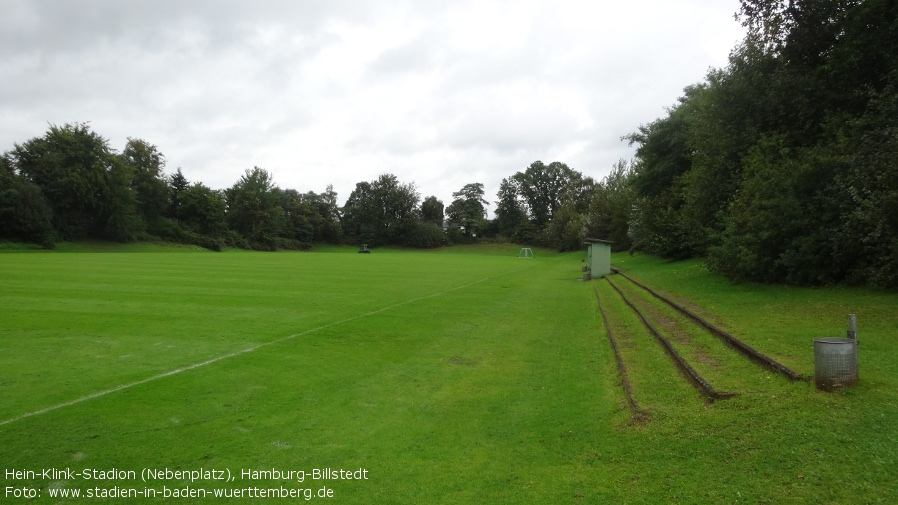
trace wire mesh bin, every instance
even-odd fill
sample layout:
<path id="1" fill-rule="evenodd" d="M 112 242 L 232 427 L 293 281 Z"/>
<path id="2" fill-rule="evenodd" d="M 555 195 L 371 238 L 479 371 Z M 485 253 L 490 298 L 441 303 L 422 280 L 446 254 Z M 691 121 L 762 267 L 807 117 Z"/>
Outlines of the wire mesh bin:
<path id="1" fill-rule="evenodd" d="M 842 388 L 854 385 L 858 381 L 857 340 L 850 338 L 844 338 L 830 337 L 814 339 L 815 379 L 816 386 L 821 389 L 828 390 Z"/>

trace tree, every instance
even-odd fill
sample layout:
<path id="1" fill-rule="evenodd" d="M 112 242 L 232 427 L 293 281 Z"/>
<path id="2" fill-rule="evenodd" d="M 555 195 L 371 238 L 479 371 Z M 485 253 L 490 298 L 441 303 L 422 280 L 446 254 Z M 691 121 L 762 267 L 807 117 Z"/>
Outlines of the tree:
<path id="1" fill-rule="evenodd" d="M 244 237 L 252 247 L 273 250 L 277 248 L 277 238 L 282 231 L 284 223 L 284 211 L 279 205 L 280 191 L 274 184 L 271 173 L 259 167 L 255 167 L 251 170 L 247 169 L 235 185 L 225 191 L 227 203 L 227 226 Z"/>
<path id="2" fill-rule="evenodd" d="M 737 14 L 747 31 L 746 40 L 773 55 L 793 58 L 797 55 L 819 57 L 824 56 L 826 51 L 841 34 L 845 16 L 851 10 L 862 4 L 862 0 L 740 0 L 740 10 Z"/>
<path id="3" fill-rule="evenodd" d="M 124 164 L 118 156 L 114 156 L 109 170 L 107 174 L 107 207 L 102 216 L 105 221 L 103 229 L 97 237 L 124 242 L 136 240 L 138 235 L 144 228 L 144 224 L 137 211 L 137 200 L 135 192 L 130 186 L 133 176 L 131 168 Z"/>
<path id="4" fill-rule="evenodd" d="M 338 195 L 333 189 L 333 185 L 328 185 L 323 193 L 319 194 L 316 201 L 319 215 L 321 216 L 321 225 L 316 231 L 315 240 L 322 240 L 331 243 L 338 244 L 343 242 L 343 234 L 340 211 L 338 204 Z"/>
<path id="5" fill-rule="evenodd" d="M 399 244 L 404 242 L 406 234 L 418 219 L 417 210 L 420 197 L 414 183 L 401 184 L 394 175 L 384 174 L 377 180 L 373 186 L 377 200 L 381 203 L 384 218 L 383 225 L 384 235 L 389 242 Z"/>
<path id="6" fill-rule="evenodd" d="M 430 196 L 425 198 L 421 205 L 421 218 L 424 222 L 433 224 L 442 228 L 444 217 L 444 204 L 434 196 Z"/>
<path id="7" fill-rule="evenodd" d="M 718 212 L 727 205 L 733 190 L 733 181 L 738 171 L 739 153 L 743 147 L 733 147 L 738 137 L 721 125 L 725 124 L 735 131 L 741 131 L 738 125 L 728 122 L 729 117 L 711 117 L 702 125 L 697 125 L 696 117 L 706 108 L 707 96 L 710 92 L 706 84 L 687 86 L 675 106 L 668 108 L 666 116 L 647 125 L 640 126 L 639 131 L 624 137 L 631 145 L 638 144 L 635 161 L 632 167 L 631 183 L 636 203 L 640 206 L 639 220 L 633 228 L 634 245 L 647 252 L 673 258 L 683 258 L 703 254 L 712 234 L 722 229 Z M 732 119 L 740 121 L 744 114 Z"/>
<path id="8" fill-rule="evenodd" d="M 416 221 L 407 232 L 402 244 L 411 247 L 428 249 L 442 246 L 448 244 L 448 238 L 442 227 L 430 222 Z"/>
<path id="9" fill-rule="evenodd" d="M 708 259 L 709 267 L 736 280 L 752 280 L 766 282 L 783 281 L 800 284 L 822 284 L 842 276 L 839 265 L 831 261 L 829 252 L 832 233 L 831 225 L 837 220 L 838 207 L 827 203 L 826 190 L 830 176 L 825 173 L 829 167 L 822 159 L 799 159 L 783 146 L 783 138 L 772 137 L 763 140 L 745 160 L 744 175 L 739 193 L 735 196 L 727 216 L 727 225 L 719 244 L 710 249 Z"/>
<path id="10" fill-rule="evenodd" d="M 371 182 L 358 182 L 342 208 L 342 227 L 345 233 L 353 240 L 375 246 L 382 244 L 384 238 L 381 233 L 379 221 L 383 219 L 383 211 L 379 206 Z"/>
<path id="11" fill-rule="evenodd" d="M 634 199 L 632 166 L 624 160 L 619 160 L 612 168 L 611 173 L 602 180 L 594 190 L 586 216 L 586 236 L 606 240 L 613 242 L 612 249 L 616 251 L 627 250 L 631 247 L 630 234 L 630 223 Z"/>
<path id="12" fill-rule="evenodd" d="M 152 221 L 162 216 L 170 205 L 170 194 L 163 173 L 165 162 L 163 154 L 158 151 L 157 147 L 143 140 L 135 139 L 129 137 L 121 156 L 124 162 L 132 173 L 132 178 L 130 186 L 134 193 L 137 211 L 144 220 Z"/>
<path id="13" fill-rule="evenodd" d="M 671 187 L 675 179 L 688 171 L 692 166 L 693 151 L 689 144 L 690 129 L 687 119 L 688 115 L 682 106 L 689 101 L 689 92 L 687 87 L 687 96 L 679 98 L 679 105 L 667 109 L 667 116 L 656 120 L 648 125 L 641 125 L 637 131 L 623 137 L 622 140 L 627 140 L 630 146 L 637 144 L 636 157 L 639 161 L 632 176 L 632 185 L 641 197 L 656 197 Z"/>
<path id="14" fill-rule="evenodd" d="M 224 196 L 218 191 L 212 189 L 200 183 L 194 183 L 180 192 L 180 206 L 179 213 L 180 219 L 191 231 L 212 237 L 221 237 L 227 229 L 225 221 L 227 204 Z"/>
<path id="15" fill-rule="evenodd" d="M 834 260 L 846 265 L 847 281 L 887 287 L 898 287 L 898 172 L 895 168 L 898 152 L 898 91 L 895 87 L 887 87 L 881 92 L 875 93 L 871 98 L 868 110 L 846 129 L 846 150 L 851 153 L 847 169 L 836 175 L 833 185 L 843 191 L 838 197 L 839 221 L 832 239 Z"/>
<path id="16" fill-rule="evenodd" d="M 569 251 L 579 249 L 582 245 L 585 238 L 585 224 L 586 220 L 585 216 L 577 211 L 574 199 L 567 199 L 555 213 L 554 218 L 548 227 L 547 232 L 551 239 L 553 245 L 560 251 Z"/>
<path id="17" fill-rule="evenodd" d="M 292 189 L 281 190 L 279 204 L 284 212 L 285 224 L 282 234 L 285 238 L 296 241 L 296 247 L 303 249 L 309 248 L 315 238 L 316 230 L 322 226 L 323 218 L 318 211 L 318 195 L 312 192 L 301 194 Z"/>
<path id="18" fill-rule="evenodd" d="M 546 165 L 539 161 L 535 161 L 523 172 L 516 173 L 513 177 L 516 182 L 516 188 L 526 205 L 531 219 L 538 230 L 543 230 L 551 221 L 556 211 L 561 207 L 564 195 L 570 185 L 576 183 L 582 179 L 582 175 L 578 172 L 569 168 L 566 164 L 557 161 Z"/>
<path id="19" fill-rule="evenodd" d="M 375 181 L 357 183 L 355 189 L 350 195 L 343 208 L 343 228 L 345 233 L 357 241 L 375 246 L 385 244 L 402 244 L 418 220 L 417 211 L 419 196 L 413 184 L 401 184 L 394 174 L 383 174 Z"/>
<path id="20" fill-rule="evenodd" d="M 520 198 L 520 193 L 517 180 L 513 177 L 502 179 L 497 195 L 498 199 L 496 202 L 496 216 L 499 233 L 508 237 L 512 237 L 521 224 L 527 220 L 526 211 L 523 203 Z"/>
<path id="21" fill-rule="evenodd" d="M 85 122 L 58 127 L 52 124 L 44 136 L 14 146 L 7 158 L 14 169 L 40 188 L 52 210 L 54 230 L 64 239 L 107 238 L 126 241 L 133 239 L 139 227 L 136 211 L 136 200 L 130 186 L 132 178 L 130 169 L 110 148 L 106 139 L 91 131 Z"/>
<path id="22" fill-rule="evenodd" d="M 584 214 L 588 213 L 590 202 L 594 193 L 600 185 L 591 177 L 581 177 L 571 181 L 571 182 L 566 188 L 562 196 L 562 207 L 567 203 L 571 203 L 578 214 Z"/>
<path id="23" fill-rule="evenodd" d="M 804 284 L 840 282 L 846 280 L 888 286 L 898 285 L 898 223 L 892 216 L 898 214 L 898 186 L 894 171 L 898 62 L 898 5 L 889 0 L 742 0 L 740 14 L 748 32 L 744 41 L 732 51 L 727 68 L 710 70 L 704 83 L 687 88 L 684 97 L 666 116 L 627 138 L 639 144 L 633 179 L 635 198 L 629 228 L 634 247 L 673 258 L 706 254 L 709 266 L 733 279 Z"/>
<path id="24" fill-rule="evenodd" d="M 457 192 L 453 193 L 454 200 L 446 210 L 448 216 L 451 222 L 465 228 L 465 233 L 469 238 L 485 226 L 486 211 L 484 206 L 489 203 L 483 198 L 484 192 L 484 188 L 482 183 L 469 183 L 464 186 Z"/>
<path id="25" fill-rule="evenodd" d="M 39 187 L 14 172 L 5 156 L 0 158 L 0 238 L 36 243 L 48 249 L 55 247 L 55 236 L 52 224 L 52 212 Z"/>
<path id="26" fill-rule="evenodd" d="M 180 167 L 179 167 L 174 174 L 168 177 L 167 182 L 169 190 L 169 198 L 170 204 L 167 215 L 173 219 L 178 219 L 181 200 L 181 193 L 189 186 L 189 182 L 183 174 Z"/>

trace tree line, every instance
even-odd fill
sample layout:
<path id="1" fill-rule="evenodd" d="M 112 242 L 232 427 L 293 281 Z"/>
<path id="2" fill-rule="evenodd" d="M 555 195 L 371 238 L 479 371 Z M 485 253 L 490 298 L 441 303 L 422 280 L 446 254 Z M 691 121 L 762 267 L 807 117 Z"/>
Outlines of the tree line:
<path id="1" fill-rule="evenodd" d="M 201 183 L 187 181 L 180 168 L 172 174 L 164 174 L 165 158 L 157 147 L 143 140 L 130 138 L 121 153 L 114 151 L 105 139 L 83 123 L 60 126 L 51 125 L 45 135 L 14 146 L 0 158 L 0 238 L 38 243 L 47 248 L 53 248 L 57 240 L 103 239 L 124 242 L 155 239 L 194 244 L 215 250 L 227 246 L 258 249 L 302 249 L 315 240 L 339 241 L 341 236 L 336 195 L 329 186 L 324 193 L 304 193 L 276 187 L 269 172 L 257 167 L 246 171 L 234 185 L 224 190 L 215 190 Z"/>
<path id="2" fill-rule="evenodd" d="M 634 248 L 670 258 L 705 257 L 709 268 L 736 280 L 814 285 L 844 282 L 898 287 L 898 32 L 898 2 L 884 0 L 743 0 L 738 15 L 747 31 L 745 39 L 731 52 L 727 68 L 710 70 L 703 82 L 689 86 L 667 115 L 624 137 L 637 146 L 631 183 L 635 200 L 628 228 Z"/>
<path id="3" fill-rule="evenodd" d="M 51 249 L 58 240 L 104 239 L 123 242 L 158 239 L 199 245 L 216 251 L 228 247 L 263 250 L 307 249 L 314 243 L 366 243 L 372 246 L 390 245 L 429 248 L 484 239 L 509 240 L 573 249 L 580 246 L 586 222 L 581 214 L 591 208 L 591 200 L 601 192 L 602 185 L 557 161 L 546 165 L 538 161 L 503 181 L 496 218 L 488 220 L 484 184 L 477 182 L 466 184 L 456 192 L 448 206 L 432 195 L 423 199 L 413 182 L 401 182 L 394 174 L 384 174 L 372 181 L 359 182 L 341 207 L 331 185 L 321 194 L 277 187 L 271 173 L 260 167 L 249 168 L 231 187 L 215 190 L 198 181 L 188 181 L 180 169 L 166 175 L 165 157 L 154 144 L 130 137 L 121 153 L 111 148 L 108 141 L 82 122 L 60 126 L 50 125 L 46 134 L 16 145 L 0 157 L 0 239 L 34 242 Z"/>

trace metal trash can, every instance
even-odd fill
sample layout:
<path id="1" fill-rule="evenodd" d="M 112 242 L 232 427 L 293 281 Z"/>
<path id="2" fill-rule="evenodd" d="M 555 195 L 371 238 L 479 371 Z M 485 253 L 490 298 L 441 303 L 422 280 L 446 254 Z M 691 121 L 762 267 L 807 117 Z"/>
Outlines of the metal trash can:
<path id="1" fill-rule="evenodd" d="M 857 340 L 850 338 L 829 337 L 814 339 L 815 383 L 819 389 L 830 390 L 853 386 L 858 380 Z"/>

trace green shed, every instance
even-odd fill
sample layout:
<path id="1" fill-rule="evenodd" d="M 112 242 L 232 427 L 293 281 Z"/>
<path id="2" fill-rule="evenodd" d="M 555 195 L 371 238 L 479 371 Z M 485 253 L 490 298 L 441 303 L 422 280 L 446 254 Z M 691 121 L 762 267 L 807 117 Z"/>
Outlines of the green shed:
<path id="1" fill-rule="evenodd" d="M 611 248 L 612 242 L 598 239 L 587 238 L 585 243 L 588 248 L 588 255 L 587 266 L 590 278 L 600 278 L 611 273 Z"/>

